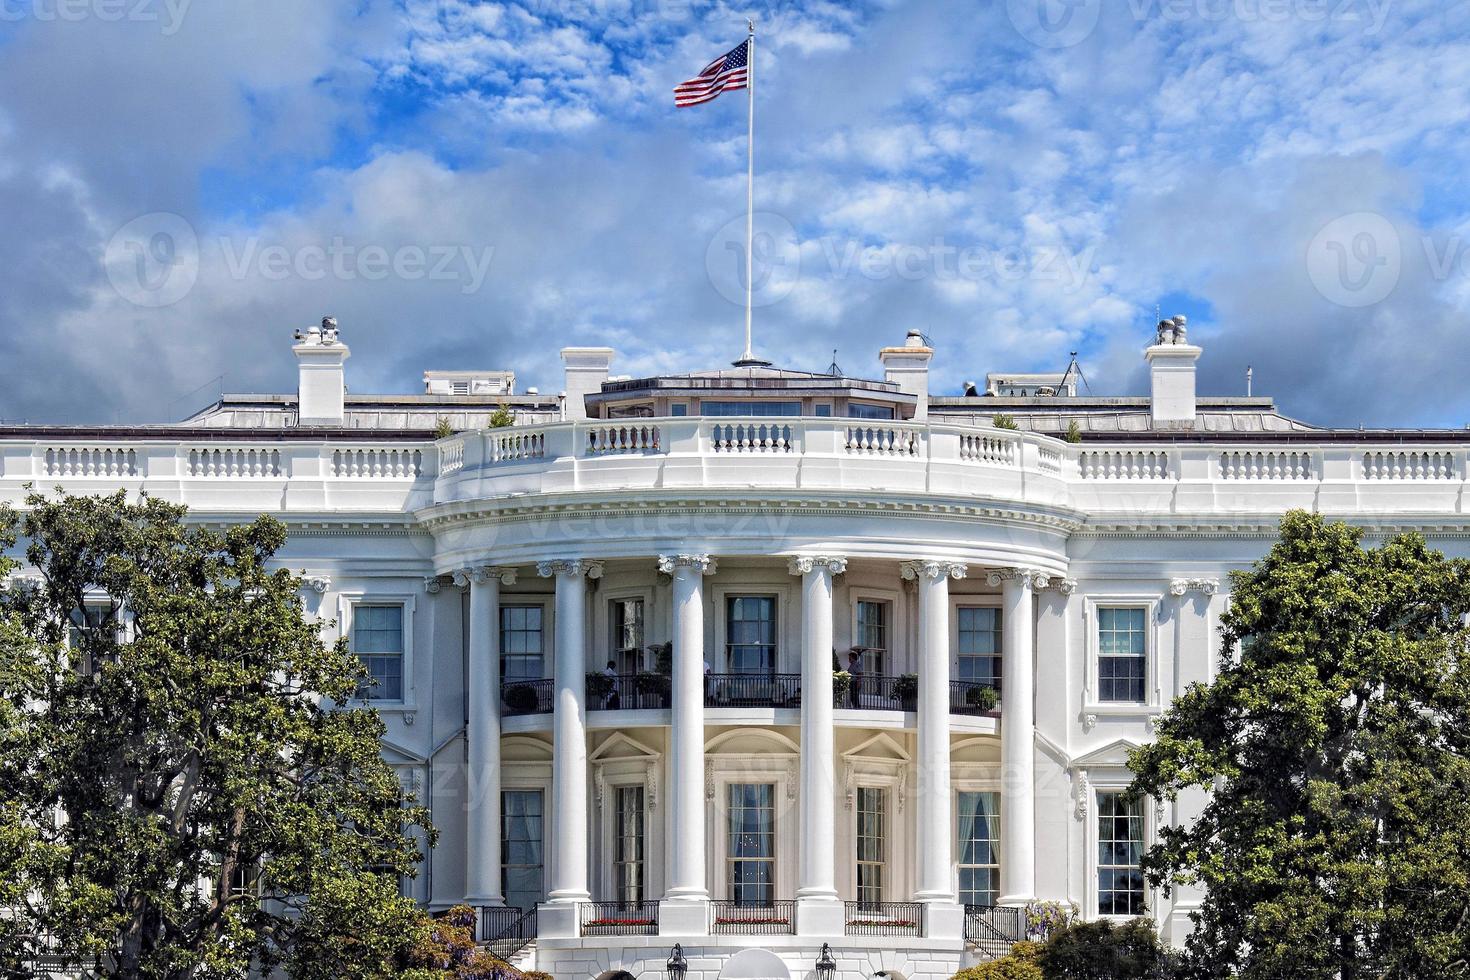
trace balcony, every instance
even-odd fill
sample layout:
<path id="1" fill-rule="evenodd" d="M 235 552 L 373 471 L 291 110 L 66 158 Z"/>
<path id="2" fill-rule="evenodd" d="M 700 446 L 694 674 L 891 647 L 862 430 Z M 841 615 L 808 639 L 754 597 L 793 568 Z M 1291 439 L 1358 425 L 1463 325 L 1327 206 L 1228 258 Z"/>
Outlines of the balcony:
<path id="1" fill-rule="evenodd" d="M 802 695 L 800 674 L 725 673 L 705 675 L 704 700 L 706 708 L 800 708 Z M 671 707 L 671 685 L 668 677 L 653 673 L 619 674 L 614 678 L 590 674 L 587 693 L 587 710 L 663 710 Z M 913 712 L 917 710 L 918 676 L 863 674 L 845 689 L 834 689 L 833 706 L 839 709 Z M 554 679 L 507 680 L 502 688 L 502 716 L 511 717 L 552 713 L 554 702 Z M 951 681 L 950 714 L 998 718 L 998 682 Z"/>
<path id="2" fill-rule="evenodd" d="M 716 935 L 795 935 L 796 901 L 776 900 L 763 904 L 756 905 L 732 901 L 714 901 L 710 903 L 712 917 L 711 934 Z"/>
<path id="3" fill-rule="evenodd" d="M 898 903 L 845 901 L 844 934 L 850 936 L 920 936 L 923 907 L 918 903 Z"/>
<path id="4" fill-rule="evenodd" d="M 655 901 L 619 901 L 578 903 L 580 936 L 649 936 L 658 934 L 660 902 Z"/>

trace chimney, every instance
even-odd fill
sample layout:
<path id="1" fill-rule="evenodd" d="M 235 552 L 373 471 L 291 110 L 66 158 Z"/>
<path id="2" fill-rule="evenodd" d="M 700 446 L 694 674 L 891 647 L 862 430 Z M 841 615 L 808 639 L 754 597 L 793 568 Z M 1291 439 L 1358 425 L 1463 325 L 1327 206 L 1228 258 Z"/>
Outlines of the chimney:
<path id="1" fill-rule="evenodd" d="M 293 351 L 298 360 L 298 426 L 340 426 L 344 423 L 345 409 L 344 361 L 350 356 L 350 349 L 339 340 L 336 320 L 332 317 L 324 317 L 319 328 L 315 326 L 304 333 L 296 330 Z"/>
<path id="2" fill-rule="evenodd" d="M 1173 429 L 1194 428 L 1196 418 L 1196 364 L 1202 352 L 1201 348 L 1187 343 L 1187 319 L 1183 315 L 1160 321 L 1158 325 L 1156 343 L 1145 350 L 1145 358 L 1150 367 L 1152 424 L 1154 428 Z"/>
<path id="3" fill-rule="evenodd" d="M 918 330 L 909 330 L 903 347 L 888 347 L 880 350 L 879 358 L 884 368 L 886 381 L 897 384 L 900 390 L 916 396 L 914 421 L 922 421 L 927 418 L 929 389 L 928 378 L 929 366 L 933 353 Z"/>
<path id="4" fill-rule="evenodd" d="M 590 348 L 568 347 L 560 351 L 565 367 L 565 390 L 564 417 L 568 420 L 579 420 L 587 418 L 585 395 L 601 392 L 602 385 L 609 377 L 611 363 L 615 355 L 613 349 L 604 347 Z"/>

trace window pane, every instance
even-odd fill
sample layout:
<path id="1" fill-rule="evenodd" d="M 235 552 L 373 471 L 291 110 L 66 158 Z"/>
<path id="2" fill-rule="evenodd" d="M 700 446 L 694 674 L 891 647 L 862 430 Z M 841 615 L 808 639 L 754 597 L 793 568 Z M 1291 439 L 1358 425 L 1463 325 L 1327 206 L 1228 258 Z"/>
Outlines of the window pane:
<path id="1" fill-rule="evenodd" d="M 958 794 L 958 842 L 957 851 L 959 868 L 960 902 L 966 905 L 994 906 L 1000 892 L 999 845 L 999 794 L 994 792 L 977 792 L 963 791 Z"/>
<path id="2" fill-rule="evenodd" d="M 502 887 L 506 904 L 528 910 L 543 899 L 543 793 L 539 790 L 508 790 L 501 793 Z"/>
<path id="3" fill-rule="evenodd" d="M 773 674 L 775 669 L 776 603 L 774 596 L 740 596 L 727 598 L 727 662 L 731 673 Z"/>
<path id="4" fill-rule="evenodd" d="M 757 417 L 793 417 L 801 415 L 801 402 L 755 401 L 735 401 L 701 400 L 700 409 L 702 415 L 728 417 L 734 416 Z"/>
<path id="5" fill-rule="evenodd" d="M 775 786 L 771 784 L 732 784 L 727 788 L 728 811 L 727 880 L 730 899 L 742 904 L 767 905 L 774 900 L 774 875 L 775 847 L 774 808 Z"/>
<path id="6" fill-rule="evenodd" d="M 379 605 L 361 604 L 353 607 L 352 624 L 352 649 L 362 662 L 370 680 L 358 691 L 361 698 L 372 700 L 403 700 L 402 660 L 403 646 L 403 608 L 399 605 Z"/>
<path id="7" fill-rule="evenodd" d="M 957 610 L 958 628 L 958 661 L 957 680 L 986 684 L 999 690 L 1002 676 L 1001 614 L 999 609 L 984 607 L 961 607 Z"/>
<path id="8" fill-rule="evenodd" d="M 894 411 L 892 407 L 858 403 L 849 403 L 847 417 L 858 419 L 875 420 L 891 420 L 894 416 Z"/>
<path id="9" fill-rule="evenodd" d="M 544 639 L 542 625 L 544 612 L 540 605 L 503 605 L 500 610 L 501 632 L 501 674 L 503 681 L 533 680 L 544 678 Z"/>
<path id="10" fill-rule="evenodd" d="M 1145 701 L 1147 645 L 1145 632 L 1146 612 L 1143 608 L 1105 608 L 1098 609 L 1098 677 L 1099 699 L 1106 702 L 1126 702 L 1137 703 Z"/>
<path id="11" fill-rule="evenodd" d="M 615 803 L 614 852 L 614 884 L 617 901 L 636 904 L 644 899 L 644 787 L 618 787 Z"/>
<path id="12" fill-rule="evenodd" d="M 856 854 L 858 878 L 858 901 L 868 903 L 880 903 L 883 898 L 883 875 L 886 846 L 886 793 L 882 788 L 860 787 L 857 792 L 857 825 Z"/>
<path id="13" fill-rule="evenodd" d="M 1141 799 L 1127 799 L 1122 792 L 1098 793 L 1097 837 L 1098 915 L 1138 916 L 1145 912 L 1144 880 L 1140 868 L 1140 861 L 1143 848 L 1143 813 Z"/>

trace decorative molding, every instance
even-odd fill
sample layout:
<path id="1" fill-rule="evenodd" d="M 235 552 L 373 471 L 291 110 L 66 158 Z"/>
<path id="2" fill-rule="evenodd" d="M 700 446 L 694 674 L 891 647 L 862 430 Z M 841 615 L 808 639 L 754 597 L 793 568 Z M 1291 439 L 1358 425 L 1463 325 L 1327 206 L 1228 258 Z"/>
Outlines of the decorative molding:
<path id="1" fill-rule="evenodd" d="M 578 577 L 584 576 L 594 580 L 602 577 L 604 564 L 601 560 L 583 559 L 552 559 L 538 562 L 536 566 L 539 577 L 547 578 L 563 574 Z"/>
<path id="2" fill-rule="evenodd" d="M 331 578 L 326 575 L 317 575 L 315 576 L 304 576 L 302 580 L 303 587 L 319 595 L 325 594 L 331 586 Z"/>
<path id="3" fill-rule="evenodd" d="M 658 799 L 658 768 L 656 764 L 650 762 L 646 771 L 646 801 L 647 809 L 651 811 L 656 810 Z"/>
<path id="4" fill-rule="evenodd" d="M 823 556 L 796 556 L 788 558 L 788 570 L 791 575 L 803 575 L 819 569 L 825 569 L 833 576 L 842 575 L 846 570 L 848 561 L 845 557 Z"/>
<path id="5" fill-rule="evenodd" d="M 1082 719 L 1083 729 L 1089 732 L 1096 728 L 1099 719 L 1097 713 L 1085 713 Z"/>
<path id="6" fill-rule="evenodd" d="M 1078 584 L 1076 579 L 1059 577 L 1050 579 L 1049 584 L 1041 587 L 1056 592 L 1064 596 L 1069 596 L 1076 592 Z"/>
<path id="7" fill-rule="evenodd" d="M 1035 568 L 1025 567 L 1009 567 L 989 570 L 986 575 L 987 584 L 992 587 L 1000 586 L 1007 581 L 1019 581 L 1024 587 L 1037 591 L 1046 589 L 1050 586 L 1051 578 L 1050 574 Z"/>
<path id="8" fill-rule="evenodd" d="M 439 593 L 441 586 L 440 577 L 437 575 L 426 575 L 423 580 L 425 592 L 429 594 L 435 594 Z"/>
<path id="9" fill-rule="evenodd" d="M 709 555 L 689 554 L 676 554 L 674 555 L 658 555 L 657 560 L 657 569 L 660 574 L 672 577 L 676 570 L 681 567 L 695 569 L 704 575 L 714 575 L 717 569 L 717 560 Z"/>
<path id="10" fill-rule="evenodd" d="M 1078 820 L 1087 820 L 1089 809 L 1091 790 L 1090 782 L 1086 771 L 1081 769 L 1073 769 L 1073 783 L 1075 807 L 1075 815 Z"/>
<path id="11" fill-rule="evenodd" d="M 713 802 L 716 798 L 714 767 L 714 763 L 712 759 L 707 758 L 705 765 L 705 798 L 707 802 Z"/>
<path id="12" fill-rule="evenodd" d="M 958 580 L 966 578 L 968 574 L 968 567 L 965 563 L 944 560 L 923 559 L 902 562 L 900 566 L 902 579 L 917 581 L 922 578 L 934 581 L 950 578 Z"/>
<path id="13" fill-rule="evenodd" d="M 6 578 L 5 582 L 6 588 L 13 590 L 20 594 L 34 595 L 44 584 L 44 577 L 37 573 L 30 573 L 12 572 Z"/>
<path id="14" fill-rule="evenodd" d="M 594 799 L 596 804 L 600 809 L 603 805 L 606 792 L 606 783 L 604 770 L 604 766 L 594 766 Z"/>
<path id="15" fill-rule="evenodd" d="M 905 766 L 899 769 L 898 776 L 898 781 L 896 793 L 896 806 L 899 813 L 904 811 L 907 792 L 908 768 L 909 767 Z"/>
<path id="16" fill-rule="evenodd" d="M 1212 578 L 1176 578 L 1170 581 L 1169 591 L 1172 596 L 1181 597 L 1192 591 L 1198 592 L 1207 597 L 1217 594 L 1219 590 L 1219 580 Z"/>
<path id="17" fill-rule="evenodd" d="M 411 710 L 402 712 L 400 716 L 402 719 L 405 726 L 413 726 L 415 719 L 415 712 Z"/>
<path id="18" fill-rule="evenodd" d="M 794 801 L 797 799 L 799 786 L 799 764 L 797 759 L 794 758 L 788 761 L 786 773 L 787 777 L 786 782 L 786 793 L 788 801 Z"/>

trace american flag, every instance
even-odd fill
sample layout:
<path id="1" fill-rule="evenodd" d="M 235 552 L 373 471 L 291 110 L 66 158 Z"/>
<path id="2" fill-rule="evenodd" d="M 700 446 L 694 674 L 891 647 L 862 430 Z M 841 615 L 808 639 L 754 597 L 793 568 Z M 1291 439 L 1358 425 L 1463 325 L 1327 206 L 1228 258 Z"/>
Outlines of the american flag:
<path id="1" fill-rule="evenodd" d="M 746 88 L 748 84 L 748 55 L 750 42 L 748 38 L 735 48 L 711 62 L 698 76 L 682 83 L 674 89 L 676 107 L 697 105 L 715 99 L 721 92 Z"/>

